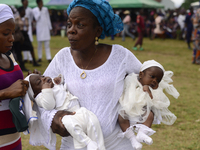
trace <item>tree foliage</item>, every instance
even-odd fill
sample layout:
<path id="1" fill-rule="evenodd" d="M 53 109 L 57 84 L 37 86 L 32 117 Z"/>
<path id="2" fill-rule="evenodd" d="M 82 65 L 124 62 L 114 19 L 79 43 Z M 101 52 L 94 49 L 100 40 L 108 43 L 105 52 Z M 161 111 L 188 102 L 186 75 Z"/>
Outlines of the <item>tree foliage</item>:
<path id="1" fill-rule="evenodd" d="M 186 9 L 189 9 L 191 3 L 199 1 L 197 0 L 184 0 L 184 3 L 180 6 Z"/>

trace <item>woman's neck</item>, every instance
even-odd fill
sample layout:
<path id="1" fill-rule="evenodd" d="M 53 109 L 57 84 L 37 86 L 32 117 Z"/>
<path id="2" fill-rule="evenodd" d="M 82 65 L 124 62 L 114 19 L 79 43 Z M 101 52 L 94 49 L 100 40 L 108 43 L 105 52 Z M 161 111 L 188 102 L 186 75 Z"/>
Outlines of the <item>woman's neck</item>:
<path id="1" fill-rule="evenodd" d="M 11 68 L 10 67 L 11 65 L 9 60 L 7 56 L 6 55 L 1 53 L 0 56 L 0 67 L 4 68 L 5 69 Z"/>
<path id="2" fill-rule="evenodd" d="M 112 46 L 103 44 L 99 44 L 96 48 L 96 50 L 94 46 L 94 49 L 84 51 L 80 51 L 72 50 L 71 48 L 71 53 L 76 64 L 79 68 L 85 69 L 92 69 L 96 68 L 100 66 L 104 63 L 105 63 L 109 56 L 110 55 Z"/>

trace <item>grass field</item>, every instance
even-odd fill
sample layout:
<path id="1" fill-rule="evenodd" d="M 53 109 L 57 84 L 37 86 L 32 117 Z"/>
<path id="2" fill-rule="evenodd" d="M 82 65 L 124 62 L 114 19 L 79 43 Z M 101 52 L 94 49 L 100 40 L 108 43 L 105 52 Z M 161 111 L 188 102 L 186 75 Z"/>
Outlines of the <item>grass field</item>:
<path id="1" fill-rule="evenodd" d="M 200 66 L 191 63 L 192 55 L 192 50 L 187 50 L 187 45 L 184 41 L 165 39 L 167 40 L 156 39 L 152 41 L 146 38 L 144 40 L 144 51 L 133 51 L 132 48 L 135 42 L 130 38 L 126 38 L 126 42 L 122 42 L 120 38 L 116 37 L 115 40 L 111 40 L 108 38 L 100 41 L 100 43 L 114 44 L 118 44 L 122 45 L 132 51 L 143 64 L 143 61 L 153 59 L 159 62 L 164 66 L 165 70 L 170 70 L 174 72 L 173 81 L 174 86 L 176 87 L 180 94 L 179 98 L 175 100 L 172 96 L 168 96 L 171 102 L 169 109 L 177 116 L 176 122 L 172 126 L 162 125 L 152 125 L 152 128 L 157 131 L 152 137 L 154 142 L 151 146 L 145 145 L 143 146 L 143 150 L 200 150 L 200 115 L 199 103 L 200 101 Z M 55 55 L 60 49 L 69 45 L 67 38 L 62 38 L 57 36 L 52 38 L 50 43 L 51 45 L 51 49 L 52 55 Z M 29 136 L 24 136 L 22 133 L 22 142 L 24 150 L 39 150 L 46 149 L 42 146 L 38 147 L 34 147 L 29 144 Z M 43 61 L 41 67 L 35 67 L 43 73 L 48 64 L 48 63 L 43 55 Z M 26 67 L 31 70 L 35 68 L 30 64 L 26 64 Z M 37 51 L 37 44 L 34 36 L 34 40 L 35 54 Z M 59 149 L 60 141 L 61 138 L 57 135 L 58 139 L 57 149 Z M 24 76 L 28 75 L 24 71 Z"/>

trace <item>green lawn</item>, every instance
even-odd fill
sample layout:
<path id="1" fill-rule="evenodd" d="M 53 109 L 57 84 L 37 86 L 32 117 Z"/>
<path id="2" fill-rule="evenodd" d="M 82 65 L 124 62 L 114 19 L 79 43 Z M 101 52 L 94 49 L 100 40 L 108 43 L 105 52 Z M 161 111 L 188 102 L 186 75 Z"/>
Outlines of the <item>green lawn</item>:
<path id="1" fill-rule="evenodd" d="M 132 51 L 133 46 L 135 42 L 130 38 L 127 37 L 125 42 L 121 42 L 121 38 L 118 37 L 111 41 L 109 37 L 103 40 L 100 40 L 100 43 L 115 44 L 119 44 L 131 50 L 135 55 L 142 63 L 147 60 L 153 59 L 159 62 L 164 66 L 165 70 L 170 70 L 174 72 L 173 81 L 174 81 L 174 85 L 180 93 L 180 97 L 178 99 L 174 99 L 171 95 L 169 97 L 171 104 L 169 108 L 177 117 L 176 122 L 172 126 L 162 125 L 152 125 L 152 128 L 157 131 L 152 137 L 154 142 L 151 146 L 145 145 L 143 146 L 143 150 L 200 150 L 200 140 L 199 136 L 200 130 L 200 109 L 198 109 L 200 100 L 200 87 L 199 89 L 200 81 L 200 66 L 192 64 L 192 50 L 188 50 L 185 41 L 173 40 L 168 39 L 164 40 L 160 39 L 156 39 L 152 41 L 147 38 L 144 39 L 144 51 Z M 51 45 L 51 50 L 53 56 L 62 48 L 69 45 L 67 38 L 62 38 L 58 36 L 52 38 L 50 43 Z M 22 142 L 24 150 L 45 149 L 44 147 L 34 147 L 29 144 L 29 136 L 24 136 L 22 133 Z M 43 73 L 48 64 L 46 60 L 44 54 L 41 67 L 35 67 Z M 37 55 L 37 44 L 34 36 L 34 42 L 35 52 Z M 35 68 L 30 64 L 26 64 L 26 67 L 31 70 Z M 61 138 L 57 135 L 58 139 L 57 149 L 59 149 L 60 141 Z M 28 75 L 24 71 L 24 76 Z"/>

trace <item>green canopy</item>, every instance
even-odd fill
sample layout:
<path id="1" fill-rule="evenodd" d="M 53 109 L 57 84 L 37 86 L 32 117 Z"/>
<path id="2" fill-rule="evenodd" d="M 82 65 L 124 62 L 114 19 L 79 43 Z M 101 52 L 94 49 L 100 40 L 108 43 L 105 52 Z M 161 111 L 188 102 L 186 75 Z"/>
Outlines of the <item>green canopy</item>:
<path id="1" fill-rule="evenodd" d="M 107 0 L 111 5 L 114 8 L 164 8 L 164 6 L 158 2 L 154 0 Z M 68 6 L 72 0 L 49 0 L 49 4 L 48 2 L 46 6 L 47 7 L 50 9 L 67 9 Z"/>
<path id="2" fill-rule="evenodd" d="M 109 0 L 109 2 L 113 9 L 114 8 L 164 8 L 164 5 L 163 5 L 158 2 L 154 0 Z"/>
<path id="3" fill-rule="evenodd" d="M 32 8 L 37 7 L 37 5 L 36 0 L 28 0 L 29 4 L 28 6 Z M 43 0 L 43 4 L 46 8 L 47 3 L 51 0 Z"/>
<path id="4" fill-rule="evenodd" d="M 0 0 L 0 4 L 5 4 L 13 6 L 18 7 L 22 6 L 21 0 Z M 29 4 L 28 6 L 32 8 L 37 6 L 36 1 L 37 0 L 28 0 Z M 46 4 L 51 0 L 43 0 L 44 7 L 45 5 L 46 7 Z"/>
<path id="5" fill-rule="evenodd" d="M 48 7 L 50 9 L 58 9 L 56 10 L 61 9 L 67 9 L 69 5 L 73 0 L 51 0 L 47 3 L 46 7 Z"/>
<path id="6" fill-rule="evenodd" d="M 21 0 L 0 0 L 0 4 L 5 4 L 10 5 L 17 6 L 21 5 L 20 6 L 22 5 Z"/>
<path id="7" fill-rule="evenodd" d="M 164 6 L 163 5 L 159 3 L 154 0 L 108 0 L 110 4 L 113 8 L 164 8 Z M 63 2 L 66 2 L 62 4 L 60 3 L 54 4 L 56 3 L 52 4 L 50 2 L 54 0 L 44 0 L 43 1 L 44 6 L 49 8 L 50 9 L 67 9 L 68 5 L 68 2 L 69 4 L 71 0 L 63 0 Z M 0 3 L 11 5 L 15 6 L 16 7 L 22 6 L 21 0 L 0 0 Z M 31 7 L 32 8 L 37 6 L 36 1 L 37 0 L 28 0 L 29 2 L 29 7 Z M 61 0 L 57 0 L 58 3 Z"/>

